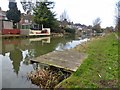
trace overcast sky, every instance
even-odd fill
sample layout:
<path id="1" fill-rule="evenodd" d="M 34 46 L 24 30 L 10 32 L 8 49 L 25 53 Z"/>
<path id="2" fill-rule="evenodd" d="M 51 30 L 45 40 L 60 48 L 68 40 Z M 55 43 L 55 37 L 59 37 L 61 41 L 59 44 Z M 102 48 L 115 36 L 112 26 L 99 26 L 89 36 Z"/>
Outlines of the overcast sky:
<path id="1" fill-rule="evenodd" d="M 69 17 L 71 21 L 73 21 L 75 23 L 79 23 L 87 25 L 91 25 L 93 24 L 93 20 L 97 18 L 98 17 L 100 17 L 102 22 L 101 25 L 103 27 L 110 26 L 114 26 L 115 22 L 115 5 L 117 0 L 51 0 L 55 2 L 55 6 L 53 10 L 55 11 L 57 15 L 56 17 L 59 19 L 60 16 L 63 11 L 66 10 Z M 8 10 L 8 6 L 9 0 L 0 0 L 0 7 L 2 7 L 2 10 Z M 23 13 L 22 5 L 20 4 L 20 0 L 16 0 L 17 2 L 18 7 Z"/>

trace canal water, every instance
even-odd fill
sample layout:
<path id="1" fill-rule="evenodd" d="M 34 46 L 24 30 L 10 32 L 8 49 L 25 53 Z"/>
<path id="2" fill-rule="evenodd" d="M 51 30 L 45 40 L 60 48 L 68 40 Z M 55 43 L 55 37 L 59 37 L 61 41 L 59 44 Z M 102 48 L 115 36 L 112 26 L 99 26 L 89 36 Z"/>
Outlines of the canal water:
<path id="1" fill-rule="evenodd" d="M 46 54 L 53 51 L 57 50 L 64 51 L 65 49 L 69 49 L 73 48 L 77 45 L 85 41 L 87 41 L 87 39 L 83 39 L 77 38 L 76 40 L 74 36 L 65 36 L 63 37 L 44 37 L 36 38 L 18 39 L 4 39 L 0 40 L 0 45 L 2 45 L 0 54 L 0 67 L 2 67 L 2 69 L 0 69 L 0 72 L 2 72 L 2 80 L 2 88 L 37 88 L 39 87 L 34 84 L 32 84 L 31 80 L 29 80 L 26 75 L 32 71 L 36 70 L 37 68 L 41 68 L 48 67 L 48 66 L 44 64 L 40 64 L 38 65 L 34 63 L 32 64 L 30 63 L 30 59 L 36 57 L 40 56 L 41 55 Z"/>

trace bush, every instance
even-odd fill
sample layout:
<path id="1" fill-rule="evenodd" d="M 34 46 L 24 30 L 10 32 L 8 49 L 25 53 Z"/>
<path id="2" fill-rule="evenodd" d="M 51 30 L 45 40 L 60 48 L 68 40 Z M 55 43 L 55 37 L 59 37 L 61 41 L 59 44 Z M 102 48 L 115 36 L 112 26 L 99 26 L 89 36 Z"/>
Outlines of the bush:
<path id="1" fill-rule="evenodd" d="M 65 28 L 65 32 L 73 34 L 75 34 L 75 29 L 67 28 Z"/>
<path id="2" fill-rule="evenodd" d="M 53 28 L 52 27 L 51 32 L 58 33 L 62 33 L 62 31 L 58 26 L 57 28 Z"/>

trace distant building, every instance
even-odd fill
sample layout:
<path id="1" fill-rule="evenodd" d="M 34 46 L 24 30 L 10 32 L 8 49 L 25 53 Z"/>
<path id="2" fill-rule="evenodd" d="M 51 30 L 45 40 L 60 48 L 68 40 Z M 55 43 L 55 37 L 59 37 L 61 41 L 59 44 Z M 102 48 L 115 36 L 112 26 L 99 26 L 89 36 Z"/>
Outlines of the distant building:
<path id="1" fill-rule="evenodd" d="M 2 20 L 6 19 L 6 11 L 2 11 L 1 6 L 0 9 L 0 20 Z"/>
<path id="2" fill-rule="evenodd" d="M 65 28 L 72 28 L 70 29 L 76 28 L 74 24 L 72 23 L 74 22 L 68 22 L 67 19 L 62 20 L 64 21 L 59 21 L 60 27 Z"/>
<path id="3" fill-rule="evenodd" d="M 26 28 L 27 29 L 31 27 L 28 27 L 29 24 L 29 26 L 33 23 L 32 16 L 31 14 L 26 14 L 22 13 L 21 15 L 21 19 L 19 23 L 20 24 L 20 28 L 25 29 Z M 27 24 L 27 28 L 26 26 Z"/>
<path id="4" fill-rule="evenodd" d="M 78 23 L 75 24 L 76 28 L 81 29 L 87 29 L 88 27 L 86 25 Z"/>
<path id="5" fill-rule="evenodd" d="M 34 17 L 30 14 L 23 14 L 22 12 L 20 24 L 32 24 L 33 20 L 32 22 L 32 17 Z"/>

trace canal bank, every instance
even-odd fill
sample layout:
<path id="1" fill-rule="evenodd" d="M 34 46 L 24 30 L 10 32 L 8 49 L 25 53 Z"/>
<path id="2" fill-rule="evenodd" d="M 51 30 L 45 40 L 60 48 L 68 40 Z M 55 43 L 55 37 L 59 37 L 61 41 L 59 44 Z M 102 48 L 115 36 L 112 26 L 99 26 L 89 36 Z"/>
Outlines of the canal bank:
<path id="1" fill-rule="evenodd" d="M 53 70 L 51 72 L 51 70 L 49 71 L 45 69 L 41 69 L 41 68 L 34 71 L 28 74 L 29 79 L 33 82 L 32 83 L 36 84 L 37 85 L 41 88 L 55 88 L 55 86 L 61 82 L 65 79 L 66 79 L 74 72 L 75 72 L 82 63 L 84 59 L 86 59 L 88 55 L 84 53 L 81 53 L 73 49 L 78 45 L 86 42 L 90 39 L 84 38 L 86 39 L 80 40 L 78 40 L 71 43 L 72 47 L 66 48 L 60 48 L 56 51 L 51 52 L 40 56 L 36 58 L 32 58 L 31 61 L 31 63 L 40 63 L 50 65 L 50 67 L 55 67 L 51 69 Z M 58 69 L 57 71 L 55 70 Z M 61 79 L 60 81 L 58 80 Z M 67 76 L 66 74 L 67 72 Z M 61 78 L 62 76 L 62 80 Z M 52 74 L 49 74 L 50 73 Z"/>
<path id="2" fill-rule="evenodd" d="M 79 51 L 79 52 L 88 53 L 88 58 L 84 60 L 84 61 L 81 65 L 76 72 L 73 73 L 70 77 L 66 79 L 62 82 L 57 85 L 56 88 L 75 88 L 79 89 L 84 88 L 118 88 L 119 83 L 118 78 L 119 78 L 118 75 L 118 41 L 113 33 L 109 33 L 111 34 L 106 35 L 103 37 L 97 37 L 91 41 L 86 44 L 83 44 L 83 46 L 80 45 L 75 48 L 75 49 Z"/>
<path id="3" fill-rule="evenodd" d="M 76 40 L 74 36 L 65 36 L 63 37 L 48 37 L 40 38 L 42 37 L 34 38 L 19 38 L 3 39 L 2 37 L 1 43 L 2 47 L 1 49 L 0 56 L 2 64 L 0 64 L 2 68 L 2 70 L 0 69 L 2 73 L 2 88 L 37 88 L 39 87 L 34 84 L 32 84 L 31 80 L 28 80 L 27 77 L 27 73 L 29 73 L 36 70 L 36 68 L 42 68 L 47 66 L 48 65 L 41 64 L 37 65 L 36 63 L 30 63 L 30 59 L 33 58 L 46 54 L 53 51 L 67 49 L 72 48 L 70 47 L 76 43 L 76 41 L 80 41 L 78 40 Z M 14 79 L 14 83 L 13 81 Z"/>

